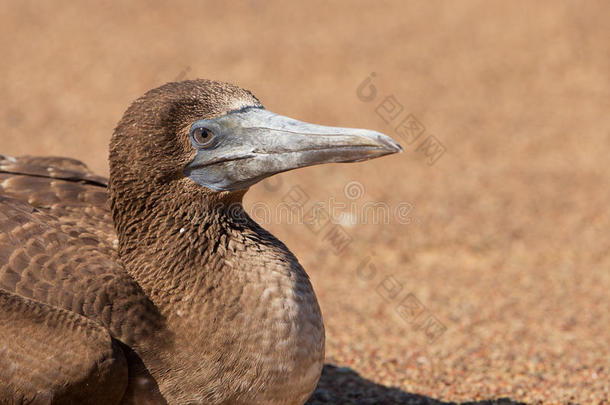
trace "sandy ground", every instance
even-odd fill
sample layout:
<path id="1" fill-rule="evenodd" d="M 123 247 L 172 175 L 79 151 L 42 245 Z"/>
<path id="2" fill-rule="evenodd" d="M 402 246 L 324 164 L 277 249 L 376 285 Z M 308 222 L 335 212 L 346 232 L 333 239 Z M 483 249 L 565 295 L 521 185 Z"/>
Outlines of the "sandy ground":
<path id="1" fill-rule="evenodd" d="M 294 251 L 310 274 L 321 303 L 327 329 L 327 368 L 311 403 L 372 404 L 459 402 L 504 398 L 531 403 L 608 403 L 610 382 L 610 213 L 608 158 L 610 151 L 610 5 L 606 2 L 366 2 L 238 2 L 229 7 L 203 2 L 134 2 L 120 9 L 111 2 L 94 3 L 5 1 L 0 4 L 0 152 L 13 155 L 34 154 L 78 157 L 101 174 L 107 173 L 107 146 L 112 129 L 129 103 L 145 91 L 168 81 L 199 77 L 230 81 L 252 90 L 270 110 L 304 120 L 333 125 L 367 127 L 387 133 L 403 143 L 406 153 L 365 163 L 311 168 L 279 176 L 253 188 L 245 201 L 251 212 Z M 304 214 L 276 215 L 279 203 L 291 199 L 303 202 Z M 307 220 L 308 213 L 316 203 L 323 203 L 319 222 Z"/>

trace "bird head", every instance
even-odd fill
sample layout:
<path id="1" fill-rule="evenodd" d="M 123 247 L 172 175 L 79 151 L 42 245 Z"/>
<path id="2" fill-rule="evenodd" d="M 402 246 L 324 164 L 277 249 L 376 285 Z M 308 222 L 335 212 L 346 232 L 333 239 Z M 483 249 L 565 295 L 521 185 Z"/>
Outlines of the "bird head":
<path id="1" fill-rule="evenodd" d="M 209 193 L 242 193 L 257 182 L 275 174 L 298 168 L 326 163 L 357 162 L 395 153 L 403 149 L 390 137 L 371 130 L 344 128 L 316 125 L 281 116 L 265 109 L 253 94 L 232 84 L 205 80 L 193 80 L 164 85 L 147 93 L 131 105 L 116 128 L 111 144 L 111 190 L 132 187 L 139 182 L 141 188 L 157 188 L 175 181 L 205 189 Z"/>

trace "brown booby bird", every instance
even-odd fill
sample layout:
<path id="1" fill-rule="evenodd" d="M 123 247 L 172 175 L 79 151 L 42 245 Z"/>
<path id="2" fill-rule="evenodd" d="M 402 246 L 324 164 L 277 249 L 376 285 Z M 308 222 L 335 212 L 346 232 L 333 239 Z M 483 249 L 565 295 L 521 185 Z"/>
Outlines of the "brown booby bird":
<path id="1" fill-rule="evenodd" d="M 252 93 L 230 84 L 204 80 L 166 84 L 145 94 L 128 108 L 110 140 L 110 182 L 90 172 L 82 163 L 71 159 L 34 157 L 13 158 L 0 156 L 0 403 L 65 404 L 303 404 L 314 390 L 320 375 L 324 357 L 324 329 L 320 310 L 307 274 L 287 247 L 247 216 L 240 202 L 250 185 L 276 173 L 320 163 L 361 161 L 399 152 L 402 148 L 388 136 L 373 131 L 320 126 L 289 119 L 266 110 Z"/>

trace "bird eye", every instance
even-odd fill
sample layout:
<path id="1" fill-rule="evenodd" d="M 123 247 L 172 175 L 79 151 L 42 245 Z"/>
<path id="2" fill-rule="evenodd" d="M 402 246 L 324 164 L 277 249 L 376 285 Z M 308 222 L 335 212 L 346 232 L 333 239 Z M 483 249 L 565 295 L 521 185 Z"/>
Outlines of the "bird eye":
<path id="1" fill-rule="evenodd" d="M 211 145 L 213 140 L 215 136 L 213 132 L 209 129 L 204 127 L 197 127 L 192 130 L 192 138 L 199 146 L 203 147 L 207 147 Z"/>

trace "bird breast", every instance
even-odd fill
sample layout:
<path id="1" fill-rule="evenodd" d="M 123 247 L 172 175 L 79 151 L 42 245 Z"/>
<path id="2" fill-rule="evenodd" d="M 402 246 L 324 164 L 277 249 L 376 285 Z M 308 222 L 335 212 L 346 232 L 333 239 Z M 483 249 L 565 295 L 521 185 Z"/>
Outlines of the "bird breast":
<path id="1" fill-rule="evenodd" d="M 272 404 L 303 404 L 315 388 L 321 372 L 324 358 L 324 328 L 318 303 L 307 274 L 287 248 L 269 234 L 247 236 L 242 230 L 237 236 L 228 235 L 215 245 L 215 252 L 203 253 L 198 270 L 193 273 L 194 279 L 179 285 L 192 287 L 184 291 L 174 290 L 174 297 L 165 297 L 166 316 L 169 328 L 175 332 L 172 350 L 167 351 L 165 362 L 172 370 L 172 377 L 163 379 L 165 387 L 160 387 L 166 395 L 191 403 Z M 235 393 L 233 398 L 220 397 L 219 391 Z M 184 381 L 193 381 L 189 388 L 185 387 Z M 181 232 L 182 236 L 187 237 L 188 232 Z M 221 386 L 226 389 L 217 390 Z"/>

